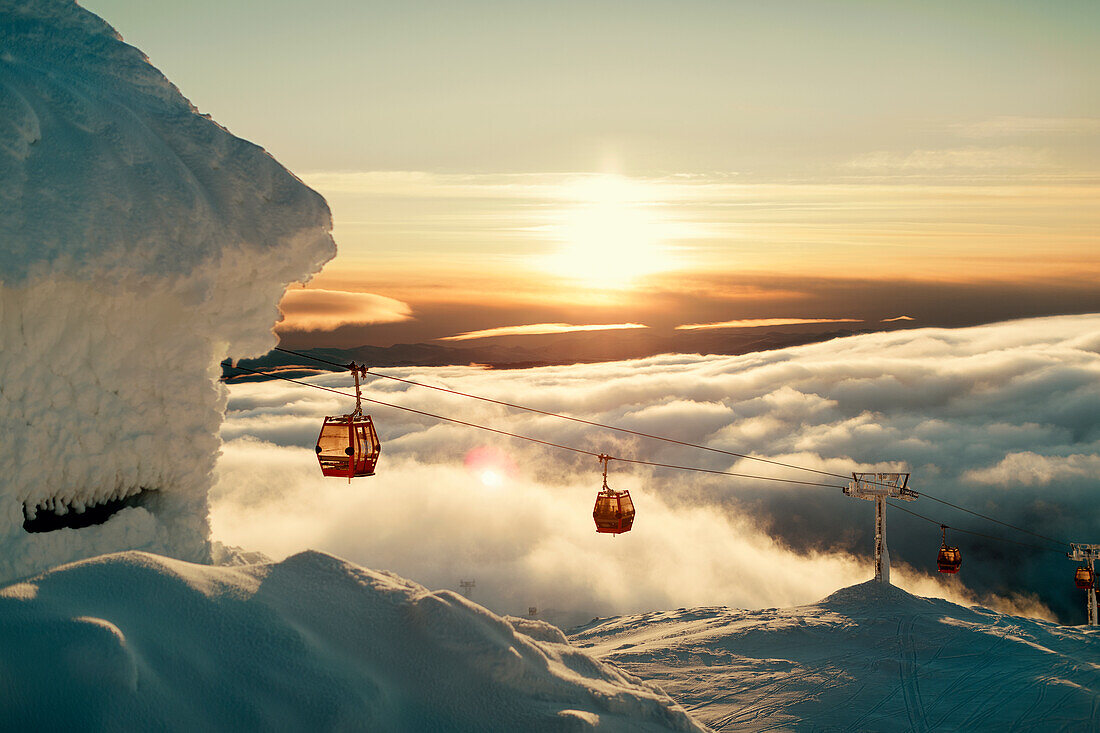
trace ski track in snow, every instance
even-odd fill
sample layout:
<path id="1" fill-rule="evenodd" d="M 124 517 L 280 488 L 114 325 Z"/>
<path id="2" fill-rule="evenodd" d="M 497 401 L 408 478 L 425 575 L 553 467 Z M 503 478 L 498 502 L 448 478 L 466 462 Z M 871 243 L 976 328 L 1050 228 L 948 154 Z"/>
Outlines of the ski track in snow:
<path id="1" fill-rule="evenodd" d="M 1096 731 L 1100 723 L 1100 632 L 1079 627 L 1061 627 L 1044 621 L 1000 615 L 987 609 L 962 607 L 942 600 L 917 598 L 893 587 L 877 588 L 870 582 L 840 591 L 818 604 L 798 608 L 751 611 L 717 608 L 671 611 L 597 620 L 571 633 L 573 643 L 635 675 L 656 682 L 701 721 L 717 731 L 820 730 L 874 731 L 1015 730 Z"/>
<path id="2" fill-rule="evenodd" d="M 917 654 L 913 637 L 914 615 L 899 620 L 898 640 L 901 647 L 902 662 L 899 666 L 900 682 L 906 705 L 906 710 L 910 725 L 913 729 L 922 732 L 926 730 L 924 723 L 925 715 L 920 693 L 918 675 Z"/>

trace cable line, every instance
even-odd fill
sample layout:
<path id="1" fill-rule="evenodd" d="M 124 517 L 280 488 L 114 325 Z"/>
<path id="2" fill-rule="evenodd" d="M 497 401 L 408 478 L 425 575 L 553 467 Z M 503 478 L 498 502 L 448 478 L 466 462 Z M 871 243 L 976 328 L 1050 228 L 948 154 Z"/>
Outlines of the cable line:
<path id="1" fill-rule="evenodd" d="M 636 459 L 612 457 L 612 459 L 628 463 L 658 467 L 737 477 L 781 482 L 800 485 L 838 489 L 843 489 L 843 487 L 832 484 L 805 481 L 775 477 L 770 477 L 724 471 L 719 470 L 652 462 Z"/>
<path id="2" fill-rule="evenodd" d="M 998 541 L 1009 543 L 1031 548 L 1046 552 L 1053 552 L 1062 555 L 1061 551 L 1055 550 L 1052 548 L 1018 541 L 1002 537 L 984 534 L 948 525 L 913 511 L 899 504 L 887 501 L 887 504 L 892 507 L 941 527 L 944 527 L 953 531 L 964 533 Z"/>
<path id="3" fill-rule="evenodd" d="M 1060 541 L 1018 526 L 1010 524 L 986 515 L 970 510 L 948 501 L 936 497 L 921 491 L 918 494 L 956 509 L 995 523 L 1008 527 L 1056 544 L 1068 547 L 1071 543 Z"/>
<path id="4" fill-rule="evenodd" d="M 482 401 L 507 407 L 526 411 L 645 438 L 657 440 L 688 447 L 770 464 L 791 469 L 815 473 L 826 476 L 848 480 L 850 476 L 815 469 L 730 451 L 633 430 L 613 425 L 609 425 L 517 404 L 471 394 L 451 389 L 375 372 L 368 370 L 367 373 L 374 376 Z M 346 369 L 346 365 L 276 346 L 274 350 Z"/>
<path id="5" fill-rule="evenodd" d="M 472 394 L 367 370 L 368 374 L 378 377 L 515 409 L 521 410 L 591 426 L 678 445 L 812 473 L 847 480 L 849 476 L 693 443 L 601 423 Z M 1063 546 L 1070 544 L 994 518 L 920 491 L 919 495 L 1008 528 Z M 628 459 L 617 459 L 622 461 L 741 477 L 758 478 L 796 484 L 836 488 L 843 488 L 830 484 L 764 477 L 720 471 L 650 463 Z M 276 346 L 273 350 L 347 370 L 348 365 Z M 450 418 L 420 413 L 441 419 L 477 427 L 482 427 Z M 257 374 L 285 379 L 273 374 L 250 370 Z M 379 404 L 417 412 L 411 409 L 375 401 Z M 879 482 L 866 481 L 875 485 Z"/>
<path id="6" fill-rule="evenodd" d="M 365 397 L 361 397 L 362 401 L 413 413 L 435 419 L 454 423 L 487 431 L 502 435 L 543 445 L 599 458 L 604 454 L 583 449 L 551 442 L 478 424 Z M 626 463 L 681 470 L 776 482 L 838 489 L 843 487 L 829 484 L 774 477 L 762 476 L 694 467 L 660 463 L 614 456 L 607 456 L 611 459 Z M 257 375 L 272 377 L 303 386 L 311 387 L 350 398 L 355 396 L 338 390 L 233 364 L 227 360 L 221 365 Z"/>
<path id="7" fill-rule="evenodd" d="M 499 434 L 565 450 L 597 457 L 599 453 L 570 446 L 563 445 L 468 422 L 415 409 L 365 397 L 361 397 L 362 401 L 406 411 L 435 419 L 451 422 L 492 432 Z M 338 390 L 286 377 L 270 374 L 244 367 L 223 362 L 222 365 L 254 374 L 273 377 L 296 384 L 310 387 L 337 394 L 345 397 L 354 398 L 354 396 Z"/>

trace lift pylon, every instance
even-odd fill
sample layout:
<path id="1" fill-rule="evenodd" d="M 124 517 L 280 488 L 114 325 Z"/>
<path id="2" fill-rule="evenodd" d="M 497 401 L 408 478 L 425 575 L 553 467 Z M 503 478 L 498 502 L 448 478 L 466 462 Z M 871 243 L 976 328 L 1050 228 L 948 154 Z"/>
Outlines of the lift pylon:
<path id="1" fill-rule="evenodd" d="M 907 488 L 910 473 L 852 473 L 853 478 L 843 490 L 844 495 L 876 502 L 875 565 L 875 581 L 890 584 L 890 561 L 886 538 L 886 498 L 893 498 L 914 502 L 919 495 Z"/>
<path id="2" fill-rule="evenodd" d="M 1092 580 L 1092 588 L 1086 588 L 1087 620 L 1088 625 L 1093 626 L 1100 625 L 1098 617 L 1097 594 L 1095 568 L 1096 559 L 1100 556 L 1100 544 L 1087 544 L 1071 543 L 1071 552 L 1066 555 L 1070 559 L 1082 563 L 1082 567 L 1088 567 L 1089 571 L 1088 575 Z"/>

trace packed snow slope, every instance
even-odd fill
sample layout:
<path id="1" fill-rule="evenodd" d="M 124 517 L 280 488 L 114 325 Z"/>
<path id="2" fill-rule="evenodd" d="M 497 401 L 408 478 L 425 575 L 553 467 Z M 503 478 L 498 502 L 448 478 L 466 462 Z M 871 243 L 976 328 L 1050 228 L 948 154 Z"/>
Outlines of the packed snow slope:
<path id="1" fill-rule="evenodd" d="M 996 731 L 1016 730 L 1095 731 L 1100 725 L 1100 631 L 1002 615 L 981 607 L 966 608 L 943 600 L 917 597 L 897 588 L 872 581 L 838 591 L 816 604 L 785 609 L 741 610 L 726 608 L 683 609 L 595 620 L 570 635 L 574 645 L 660 686 L 703 722 L 717 730 Z"/>
<path id="2" fill-rule="evenodd" d="M 0 435 L 0 580 L 11 580 L 66 561 L 122 549 L 142 548 L 196 561 L 207 557 L 208 497 L 226 394 L 217 380 L 221 358 L 261 355 L 273 346 L 278 303 L 289 283 L 306 280 L 336 253 L 326 202 L 256 145 L 236 137 L 197 110 L 137 49 L 126 44 L 106 22 L 69 0 L 0 0 Z M 92 509 L 117 511 L 104 525 L 83 527 L 73 518 Z M 24 531 L 27 521 L 40 523 L 34 531 Z"/>
<path id="3" fill-rule="evenodd" d="M 536 620 L 500 617 L 450 591 L 433 592 L 393 574 L 368 570 L 319 552 L 304 552 L 280 562 L 226 567 L 203 566 L 140 552 L 126 552 L 73 563 L 0 590 L 0 728 L 46 730 L 181 730 L 549 731 L 700 731 L 704 730 L 660 690 L 572 648 L 557 628 Z"/>

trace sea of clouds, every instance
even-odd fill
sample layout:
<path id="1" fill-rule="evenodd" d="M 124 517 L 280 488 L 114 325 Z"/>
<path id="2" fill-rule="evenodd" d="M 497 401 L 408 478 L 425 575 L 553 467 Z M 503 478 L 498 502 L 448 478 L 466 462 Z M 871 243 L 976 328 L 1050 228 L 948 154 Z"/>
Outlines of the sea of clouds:
<path id="1" fill-rule="evenodd" d="M 611 463 L 609 485 L 631 491 L 638 513 L 633 532 L 617 537 L 595 534 L 590 513 L 601 474 L 597 460 L 381 406 L 371 410 L 384 445 L 377 476 L 353 481 L 321 478 L 312 449 L 322 415 L 348 412 L 353 400 L 283 382 L 232 384 L 211 503 L 214 539 L 281 557 L 308 547 L 325 550 L 370 567 L 389 569 L 432 587 L 458 588 L 460 579 L 476 581 L 471 597 L 499 612 L 525 614 L 530 607 L 563 626 L 601 615 L 700 605 L 767 607 L 811 602 L 872 575 L 873 503 L 846 498 L 839 490 Z M 845 475 L 854 470 L 911 470 L 911 487 L 1062 541 L 1096 541 L 1100 505 L 1100 315 L 1033 319 L 958 330 L 924 329 L 865 335 L 802 347 L 736 356 L 665 355 L 636 361 L 505 371 L 459 368 L 387 369 L 385 373 L 587 419 Z M 987 522 L 924 498 L 905 507 L 950 525 L 1017 540 L 1022 546 L 956 533 L 948 537 L 963 549 L 963 571 L 955 578 L 935 573 L 940 527 L 891 509 L 887 517 L 895 583 L 910 591 L 1073 623 L 1083 621 L 1082 594 L 1074 589 L 1064 547 Z M 576 447 L 644 460 L 840 484 L 841 480 L 630 436 L 385 380 L 373 380 L 365 390 L 369 397 Z M 351 386 L 347 374 L 324 374 L 312 380 L 337 389 Z"/>

